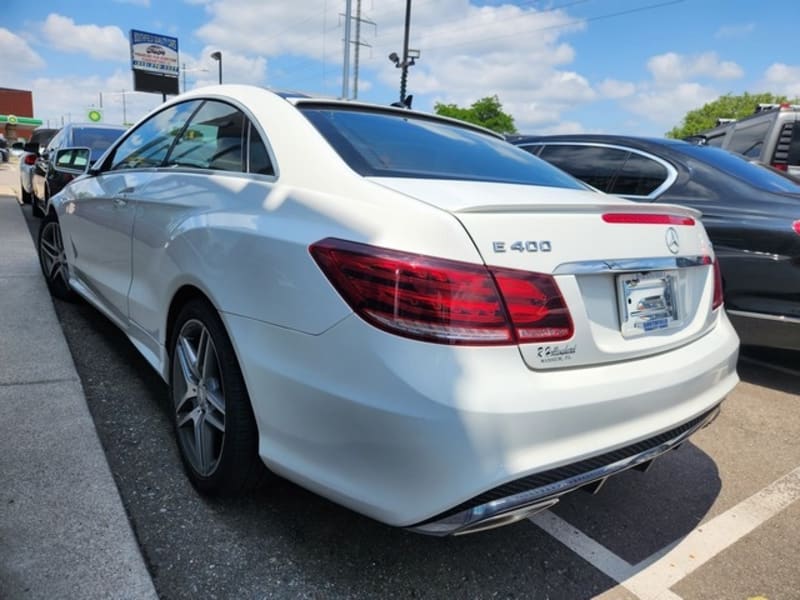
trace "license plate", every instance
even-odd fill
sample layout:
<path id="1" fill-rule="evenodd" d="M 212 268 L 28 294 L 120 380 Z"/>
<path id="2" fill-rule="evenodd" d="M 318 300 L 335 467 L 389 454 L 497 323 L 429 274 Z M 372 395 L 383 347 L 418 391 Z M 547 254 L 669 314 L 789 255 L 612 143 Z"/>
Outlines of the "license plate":
<path id="1" fill-rule="evenodd" d="M 658 272 L 636 273 L 617 275 L 617 282 L 621 328 L 621 332 L 624 337 L 632 337 L 652 334 L 680 326 L 675 292 L 676 286 L 676 273 L 668 271 L 656 271 Z"/>

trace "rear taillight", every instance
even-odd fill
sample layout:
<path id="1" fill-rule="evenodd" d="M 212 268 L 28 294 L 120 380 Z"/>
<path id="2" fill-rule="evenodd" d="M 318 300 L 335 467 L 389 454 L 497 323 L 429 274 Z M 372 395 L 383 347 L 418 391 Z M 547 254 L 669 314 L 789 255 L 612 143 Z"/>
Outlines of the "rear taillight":
<path id="1" fill-rule="evenodd" d="M 37 158 L 35 154 L 26 154 L 24 158 L 24 164 L 31 166 L 35 164 Z"/>
<path id="2" fill-rule="evenodd" d="M 638 213 L 606 213 L 602 215 L 603 221 L 607 223 L 628 224 L 654 224 L 675 225 L 694 226 L 696 221 L 692 218 L 687 216 L 666 214 Z"/>
<path id="3" fill-rule="evenodd" d="M 798 220 L 793 222 L 792 227 L 795 233 L 798 233 L 796 234 L 800 235 L 800 220 Z"/>
<path id="4" fill-rule="evenodd" d="M 721 272 L 718 259 L 713 260 L 714 282 L 714 292 L 712 304 L 712 310 L 719 308 L 724 303 L 723 286 Z"/>
<path id="5" fill-rule="evenodd" d="M 406 337 L 437 343 L 460 345 L 503 345 L 568 339 L 573 333 L 571 318 L 554 279 L 549 275 L 506 269 L 492 269 L 484 266 L 403 252 L 335 239 L 324 239 L 308 248 L 314 259 L 342 297 L 361 318 L 383 330 Z"/>

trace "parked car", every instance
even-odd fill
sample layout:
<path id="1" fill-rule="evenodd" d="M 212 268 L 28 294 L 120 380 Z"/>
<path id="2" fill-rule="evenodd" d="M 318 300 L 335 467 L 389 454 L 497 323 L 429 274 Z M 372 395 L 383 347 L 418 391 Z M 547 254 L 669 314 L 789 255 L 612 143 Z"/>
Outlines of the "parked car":
<path id="1" fill-rule="evenodd" d="M 691 142 L 719 147 L 740 154 L 796 176 L 800 176 L 800 105 L 783 104 L 761 104 L 756 107 L 754 114 L 742 119 L 725 119 L 716 127 L 686 139 Z"/>
<path id="2" fill-rule="evenodd" d="M 0 137 L 0 162 L 9 162 L 10 152 L 7 141 L 4 137 Z"/>
<path id="3" fill-rule="evenodd" d="M 21 157 L 24 152 L 24 141 L 18 141 L 11 144 L 10 151 L 11 155 L 17 158 Z"/>
<path id="4" fill-rule="evenodd" d="M 735 154 L 712 147 L 671 140 L 602 135 L 574 135 L 570 136 L 516 136 L 511 141 L 600 190 L 642 202 L 673 202 L 695 208 L 703 213 L 703 221 L 719 258 L 725 289 L 726 307 L 743 344 L 800 350 L 800 189 L 795 178 L 787 173 L 777 173 Z"/>
<path id="5" fill-rule="evenodd" d="M 186 472 L 197 489 L 208 494 L 238 493 L 250 486 L 262 465 L 324 496 L 385 523 L 435 535 L 472 532 L 513 522 L 554 504 L 563 493 L 589 485 L 595 488 L 614 472 L 647 464 L 709 422 L 737 381 L 738 339 L 725 314 L 714 254 L 695 210 L 671 205 L 646 206 L 602 195 L 480 127 L 410 110 L 276 93 L 257 87 L 229 85 L 191 91 L 168 101 L 121 138 L 87 171 L 52 198 L 53 210 L 42 223 L 38 245 L 43 271 L 54 295 L 83 297 L 114 321 L 169 385 L 173 425 Z M 57 151 L 56 164 L 88 162 L 87 148 Z"/>
<path id="6" fill-rule="evenodd" d="M 71 123 L 66 125 L 55 134 L 36 160 L 32 170 L 32 184 L 33 196 L 32 215 L 39 217 L 46 215 L 49 210 L 49 199 L 64 187 L 72 178 L 72 174 L 56 172 L 53 168 L 53 159 L 58 149 L 68 147 L 88 147 L 91 151 L 90 162 L 96 160 L 127 129 L 123 126 L 102 124 L 87 124 Z"/>
<path id="7" fill-rule="evenodd" d="M 24 205 L 32 202 L 33 187 L 32 176 L 33 169 L 37 159 L 44 150 L 52 138 L 58 131 L 58 129 L 46 128 L 39 127 L 35 129 L 32 133 L 30 138 L 24 147 L 24 151 L 19 160 L 20 184 L 21 196 L 20 200 Z"/>

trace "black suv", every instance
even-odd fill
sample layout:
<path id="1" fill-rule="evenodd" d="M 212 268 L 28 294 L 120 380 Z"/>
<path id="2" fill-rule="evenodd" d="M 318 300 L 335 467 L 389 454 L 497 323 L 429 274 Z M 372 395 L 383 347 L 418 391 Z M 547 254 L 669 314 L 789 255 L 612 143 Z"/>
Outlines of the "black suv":
<path id="1" fill-rule="evenodd" d="M 719 147 L 742 155 L 756 162 L 768 165 L 796 176 L 800 176 L 800 105 L 784 104 L 759 104 L 753 115 L 739 120 L 726 120 L 718 126 L 692 137 L 688 141 Z"/>

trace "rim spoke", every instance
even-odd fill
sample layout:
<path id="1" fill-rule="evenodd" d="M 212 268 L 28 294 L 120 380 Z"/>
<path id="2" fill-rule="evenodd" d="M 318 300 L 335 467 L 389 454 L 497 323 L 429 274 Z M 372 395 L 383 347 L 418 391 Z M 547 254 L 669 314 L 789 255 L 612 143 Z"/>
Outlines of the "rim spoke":
<path id="1" fill-rule="evenodd" d="M 194 426 L 196 454 L 198 458 L 198 466 L 200 471 L 205 474 L 209 473 L 215 461 L 213 449 L 213 434 L 207 425 L 207 415 L 201 413 L 200 417 L 196 420 Z"/>
<path id="2" fill-rule="evenodd" d="M 221 433 L 225 433 L 225 427 L 223 421 L 217 418 L 216 414 L 212 412 L 207 412 L 204 416 L 205 421 L 208 426 L 215 429 Z"/>
<path id="3" fill-rule="evenodd" d="M 224 397 L 220 392 L 218 385 L 212 387 L 207 385 L 207 401 L 216 412 L 220 413 L 224 419 L 225 414 L 225 401 Z"/>
<path id="4" fill-rule="evenodd" d="M 178 419 L 177 424 L 178 428 L 185 426 L 189 421 L 193 421 L 196 424 L 200 417 L 201 412 L 198 406 L 193 409 L 182 417 Z"/>
<path id="5" fill-rule="evenodd" d="M 207 330 L 203 328 L 200 335 L 197 348 L 197 354 L 196 371 L 200 379 L 203 380 L 207 377 L 207 371 L 208 367 L 209 355 L 213 354 L 213 350 L 210 348 L 209 341 L 210 337 Z"/>
<path id="6" fill-rule="evenodd" d="M 189 340 L 184 336 L 180 336 L 177 346 L 177 350 L 178 360 L 182 375 L 187 385 L 187 387 L 191 385 L 196 386 L 199 381 L 197 369 L 197 356 Z"/>

